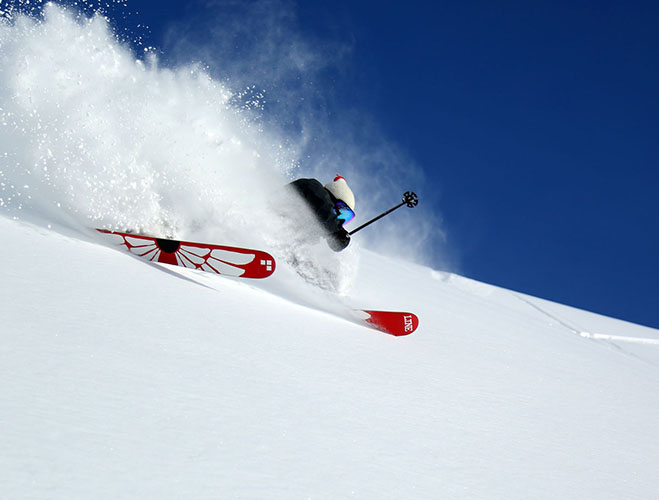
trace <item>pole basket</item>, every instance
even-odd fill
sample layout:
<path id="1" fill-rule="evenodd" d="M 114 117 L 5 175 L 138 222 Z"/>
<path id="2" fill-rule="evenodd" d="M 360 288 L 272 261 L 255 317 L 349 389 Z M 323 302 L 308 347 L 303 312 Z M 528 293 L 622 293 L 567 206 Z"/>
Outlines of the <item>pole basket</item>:
<path id="1" fill-rule="evenodd" d="M 418 198 L 416 194 L 414 192 L 408 191 L 409 192 L 405 192 L 402 198 L 402 202 L 404 203 L 410 208 L 417 206 L 418 202 Z"/>

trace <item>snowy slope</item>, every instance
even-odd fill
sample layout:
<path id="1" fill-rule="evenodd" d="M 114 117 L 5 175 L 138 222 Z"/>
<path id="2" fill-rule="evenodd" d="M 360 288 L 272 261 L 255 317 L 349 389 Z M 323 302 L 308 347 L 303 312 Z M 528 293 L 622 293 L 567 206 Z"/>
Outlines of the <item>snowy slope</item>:
<path id="1" fill-rule="evenodd" d="M 242 281 L 152 264 L 78 236 L 1 218 L 2 250 L 0 314 L 2 318 L 0 362 L 0 486 L 3 498 L 524 498 L 651 498 L 659 495 L 659 445 L 657 377 L 659 370 L 659 345 L 646 344 L 640 356 L 627 352 L 628 343 L 586 339 L 570 328 L 657 340 L 659 332 L 587 313 L 367 252 L 362 254 L 351 301 L 363 305 L 414 310 L 422 320 L 418 331 L 410 337 L 393 338 L 266 291 L 289 286 L 286 266 L 264 283 Z"/>
<path id="2" fill-rule="evenodd" d="M 368 251 L 363 239 L 382 247 L 408 247 L 411 242 L 389 238 L 388 220 L 356 236 L 347 251 L 337 255 L 297 234 L 295 229 L 313 225 L 276 188 L 301 173 L 302 150 L 290 145 L 310 138 L 287 137 L 255 120 L 252 106 L 197 65 L 160 69 L 156 56 L 139 58 L 119 42 L 103 16 L 85 17 L 51 4 L 23 2 L 38 9 L 35 15 L 0 20 L 0 499 L 145 498 L 659 498 L 659 429 L 658 425 L 659 332 L 520 294 Z M 278 259 L 276 275 L 263 281 L 243 281 L 148 263 L 106 245 L 92 227 L 135 230 L 160 236 L 263 248 Z M 420 328 L 410 337 L 393 338 L 345 319 L 347 307 L 414 311 L 420 318 Z M 356 166 L 349 177 L 363 208 L 356 222 L 392 196 Z"/>

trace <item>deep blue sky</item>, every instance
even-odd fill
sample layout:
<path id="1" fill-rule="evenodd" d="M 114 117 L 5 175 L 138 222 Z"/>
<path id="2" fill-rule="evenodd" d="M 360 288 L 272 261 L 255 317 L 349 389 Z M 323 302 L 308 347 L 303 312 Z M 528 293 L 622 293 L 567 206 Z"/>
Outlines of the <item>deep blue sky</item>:
<path id="1" fill-rule="evenodd" d="M 294 15 L 289 24 L 302 39 L 344 42 L 351 47 L 340 71 L 326 84 L 338 98 L 338 111 L 356 109 L 377 121 L 388 138 L 398 143 L 425 171 L 434 195 L 422 200 L 442 215 L 447 236 L 458 257 L 460 271 L 466 276 L 570 305 L 659 328 L 659 237 L 657 192 L 659 183 L 659 2 L 570 1 L 508 2 L 399 2 L 394 5 L 368 0 L 335 0 L 331 2 L 298 1 L 280 4 Z M 128 1 L 128 9 L 139 14 L 123 21 L 150 25 L 144 40 L 164 51 L 164 60 L 173 41 L 166 34 L 173 24 L 200 23 L 194 36 L 203 40 L 207 26 L 200 22 L 204 18 L 218 19 L 232 2 Z"/>

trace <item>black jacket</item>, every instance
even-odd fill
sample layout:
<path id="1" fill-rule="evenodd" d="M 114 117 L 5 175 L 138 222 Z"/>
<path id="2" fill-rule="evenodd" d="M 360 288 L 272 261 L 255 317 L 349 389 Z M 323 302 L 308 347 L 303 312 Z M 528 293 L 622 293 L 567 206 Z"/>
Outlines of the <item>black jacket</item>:
<path id="1" fill-rule="evenodd" d="M 327 240 L 329 245 L 333 250 L 338 251 L 343 250 L 349 243 L 350 237 L 342 225 L 342 221 L 338 219 L 335 209 L 335 201 L 331 195 L 318 180 L 314 179 L 303 178 L 293 181 L 288 185 L 294 188 L 311 209 L 320 223 L 327 233 Z"/>

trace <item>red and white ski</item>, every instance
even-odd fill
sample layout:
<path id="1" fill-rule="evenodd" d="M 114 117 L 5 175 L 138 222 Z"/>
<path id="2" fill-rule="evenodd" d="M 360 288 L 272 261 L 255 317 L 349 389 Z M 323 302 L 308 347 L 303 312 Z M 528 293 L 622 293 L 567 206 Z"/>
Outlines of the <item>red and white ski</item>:
<path id="1" fill-rule="evenodd" d="M 268 253 L 258 250 L 174 240 L 165 239 L 142 235 L 96 229 L 114 239 L 117 245 L 125 247 L 128 251 L 153 262 L 157 262 L 210 272 L 222 275 L 245 278 L 265 278 L 273 274 L 276 266 L 274 258 Z"/>
<path id="2" fill-rule="evenodd" d="M 379 311 L 373 310 L 359 310 L 358 313 L 364 313 L 369 316 L 363 319 L 368 325 L 388 334 L 396 336 L 404 336 L 413 333 L 417 328 L 419 324 L 418 318 L 415 314 L 407 312 Z"/>

